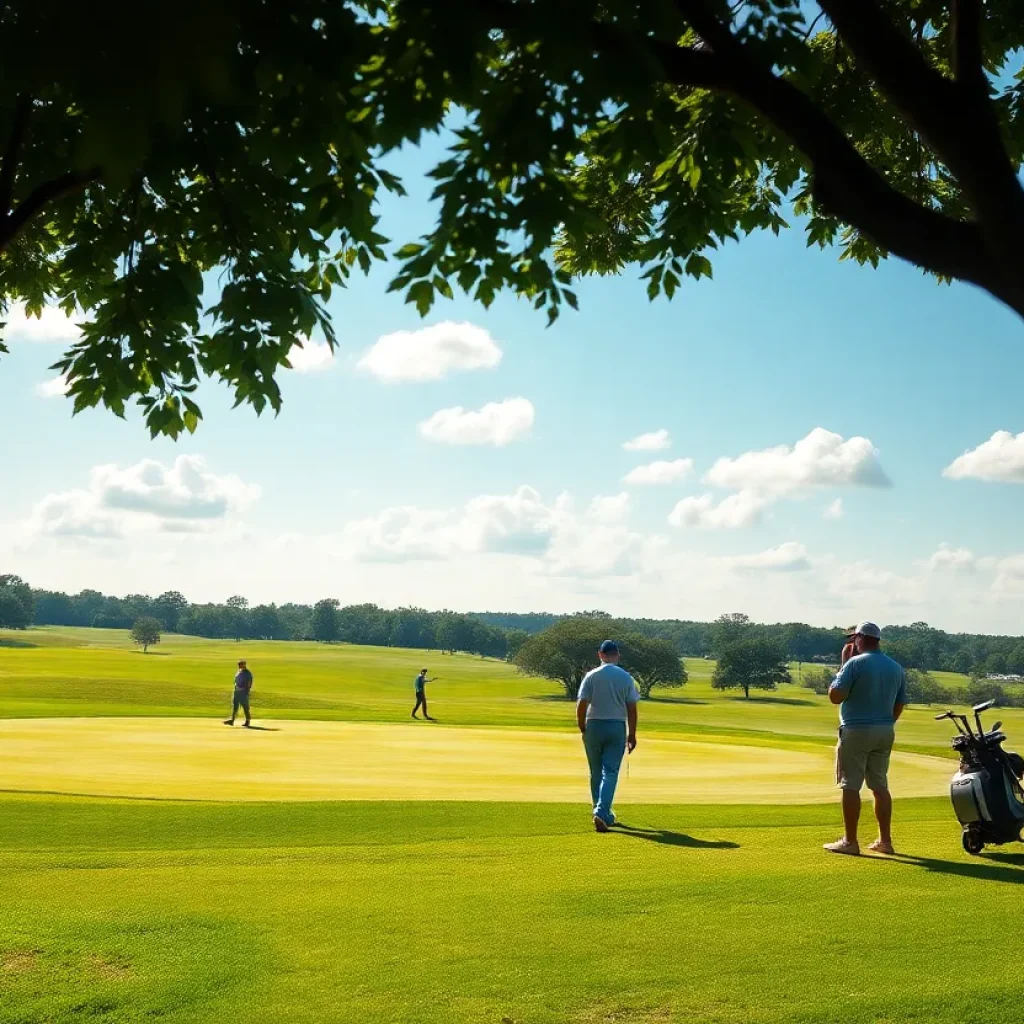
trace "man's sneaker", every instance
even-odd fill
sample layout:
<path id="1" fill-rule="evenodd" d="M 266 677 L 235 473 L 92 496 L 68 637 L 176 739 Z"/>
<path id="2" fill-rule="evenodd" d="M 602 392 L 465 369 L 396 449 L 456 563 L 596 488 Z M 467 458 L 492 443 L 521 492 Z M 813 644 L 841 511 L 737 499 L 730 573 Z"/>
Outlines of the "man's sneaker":
<path id="1" fill-rule="evenodd" d="M 849 842 L 845 837 L 835 842 L 828 844 L 824 844 L 823 849 L 828 852 L 856 856 L 860 854 L 860 849 L 858 844 Z"/>
<path id="2" fill-rule="evenodd" d="M 895 856 L 895 851 L 891 842 L 887 843 L 879 839 L 869 845 L 868 850 L 874 853 L 882 854 L 888 856 Z"/>
<path id="3" fill-rule="evenodd" d="M 234 720 L 224 720 L 223 724 L 227 725 L 228 726 L 233 726 L 234 724 Z"/>
<path id="4" fill-rule="evenodd" d="M 593 820 L 595 831 L 599 833 L 607 833 L 609 830 L 609 825 L 601 818 L 597 816 L 594 816 Z"/>
<path id="5" fill-rule="evenodd" d="M 251 728 L 251 722 L 247 721 L 243 723 L 243 727 L 246 728 Z"/>

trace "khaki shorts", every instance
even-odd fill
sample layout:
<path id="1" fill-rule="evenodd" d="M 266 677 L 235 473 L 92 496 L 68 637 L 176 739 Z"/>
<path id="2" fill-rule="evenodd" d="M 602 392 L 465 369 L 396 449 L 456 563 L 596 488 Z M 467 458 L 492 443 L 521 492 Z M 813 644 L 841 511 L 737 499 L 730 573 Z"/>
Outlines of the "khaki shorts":
<path id="1" fill-rule="evenodd" d="M 891 752 L 894 740 L 894 726 L 890 724 L 859 727 L 842 727 L 836 750 L 836 784 L 844 790 L 859 791 L 865 782 L 871 791 L 888 791 L 887 776 Z"/>

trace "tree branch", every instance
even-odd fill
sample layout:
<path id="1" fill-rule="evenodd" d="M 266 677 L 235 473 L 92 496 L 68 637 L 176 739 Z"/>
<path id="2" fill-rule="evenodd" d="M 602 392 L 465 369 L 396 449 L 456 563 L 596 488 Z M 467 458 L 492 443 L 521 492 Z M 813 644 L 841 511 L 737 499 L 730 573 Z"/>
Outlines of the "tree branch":
<path id="1" fill-rule="evenodd" d="M 967 88 L 932 69 L 921 50 L 895 25 L 877 0 L 818 0 L 842 40 L 903 117 L 955 175 L 978 219 L 978 225 L 960 223 L 919 205 L 893 189 L 860 156 L 834 123 L 803 93 L 752 58 L 746 48 L 710 10 L 705 0 L 675 0 L 677 8 L 690 24 L 739 75 L 730 89 L 784 131 L 813 162 L 818 194 L 837 215 L 864 230 L 881 245 L 927 269 L 982 284 L 1020 312 L 1024 312 L 1024 280 L 1019 245 L 1024 232 L 1024 190 L 1007 155 L 987 86 Z M 981 0 L 953 0 L 961 8 L 958 29 L 965 47 L 964 58 L 972 54 L 983 80 L 980 43 Z M 863 206 L 868 196 L 875 209 Z"/>
<path id="2" fill-rule="evenodd" d="M 12 205 L 14 185 L 21 149 L 27 129 L 28 118 L 32 108 L 32 100 L 30 96 L 23 94 L 17 98 L 12 127 L 0 174 L 0 216 L 6 216 L 10 211 Z"/>
<path id="3" fill-rule="evenodd" d="M 892 188 L 877 171 L 868 164 L 839 129 L 806 94 L 787 81 L 747 61 L 710 56 L 719 66 L 715 76 L 723 87 L 753 107 L 788 136 L 812 163 L 819 198 L 834 214 L 863 231 L 886 249 L 935 273 L 974 280 L 983 276 L 979 264 L 986 262 L 978 228 L 922 207 Z M 691 75 L 695 57 L 704 55 L 667 44 L 653 44 L 673 84 L 701 85 L 713 76 L 704 72 L 699 82 Z"/>
<path id="4" fill-rule="evenodd" d="M 0 219 L 0 251 L 4 250 L 26 225 L 45 205 L 77 191 L 100 178 L 99 168 L 85 172 L 69 172 L 38 186 L 8 215 Z"/>
<path id="5" fill-rule="evenodd" d="M 733 35 L 729 24 L 722 22 L 703 0 L 674 0 L 677 10 L 709 46 L 720 55 L 735 52 L 741 45 Z"/>
<path id="6" fill-rule="evenodd" d="M 876 0 L 819 0 L 820 5 L 832 22 L 842 40 L 884 93 L 912 126 L 917 128 L 941 152 L 941 143 L 951 130 L 949 111 L 943 106 L 956 104 L 955 84 L 929 65 L 923 54 L 909 37 L 899 30 Z"/>
<path id="7" fill-rule="evenodd" d="M 656 59 L 665 83 L 728 92 L 749 105 L 793 142 L 812 164 L 814 196 L 830 213 L 861 231 L 887 251 L 937 275 L 959 279 L 982 286 L 1024 316 L 1024 277 L 1016 273 L 1017 256 L 1008 267 L 981 216 L 980 223 L 960 221 L 918 204 L 894 188 L 860 154 L 838 125 L 805 93 L 754 56 L 705 0 L 674 0 L 677 11 L 711 51 L 646 37 L 633 39 L 612 23 L 591 23 L 588 27 L 596 49 L 621 53 L 645 51 Z M 898 31 L 875 0 L 819 0 L 843 39 L 872 75 L 894 104 L 906 103 L 905 119 L 916 125 L 917 116 L 933 128 L 944 117 L 940 132 L 946 139 L 957 134 L 945 98 L 956 108 L 962 102 L 957 84 L 931 68 L 913 42 Z M 482 0 L 473 6 L 497 28 L 523 39 L 541 39 L 546 29 L 526 13 L 530 7 L 501 0 Z M 837 22 L 850 26 L 851 41 Z M 969 199 L 972 189 L 961 180 Z M 1010 166 L 1003 153 L 1003 167 Z"/>
<path id="8" fill-rule="evenodd" d="M 981 30 L 983 9 L 982 0 L 953 0 L 951 9 L 953 42 L 953 70 L 957 80 L 963 87 L 988 98 L 988 81 L 985 74 Z"/>

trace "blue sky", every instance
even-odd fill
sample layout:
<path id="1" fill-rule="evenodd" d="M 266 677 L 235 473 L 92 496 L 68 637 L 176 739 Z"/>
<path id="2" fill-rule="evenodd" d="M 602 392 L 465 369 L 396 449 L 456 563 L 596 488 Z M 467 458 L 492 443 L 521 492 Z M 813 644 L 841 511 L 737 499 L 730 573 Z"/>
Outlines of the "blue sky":
<path id="1" fill-rule="evenodd" d="M 807 250 L 800 231 L 752 237 L 716 256 L 714 281 L 686 284 L 671 302 L 649 303 L 636 273 L 579 284 L 580 313 L 568 312 L 549 330 L 542 314 L 506 295 L 487 312 L 462 298 L 439 304 L 425 321 L 385 288 L 393 268 L 381 267 L 331 300 L 341 350 L 318 372 L 284 374 L 285 410 L 277 419 L 231 409 L 226 390 L 208 383 L 199 394 L 206 419 L 194 438 L 153 442 L 136 417 L 125 423 L 96 410 L 71 419 L 69 402 L 37 393 L 62 346 L 12 331 L 12 353 L 0 363 L 1 571 L 16 571 L 37 586 L 156 592 L 175 587 L 196 601 L 245 592 L 253 601 L 338 599 L 465 609 L 564 610 L 601 606 L 615 613 L 707 618 L 729 610 L 830 625 L 868 616 L 891 622 L 925 619 L 944 628 L 1019 632 L 1024 608 L 1024 416 L 1018 383 L 1024 373 L 1024 324 L 993 299 L 965 286 L 940 287 L 911 268 L 892 262 L 876 271 L 838 262 L 834 251 Z M 380 337 L 447 322 L 473 324 L 412 337 L 412 347 L 441 335 L 464 346 L 435 380 L 381 381 L 358 364 Z M 406 153 L 395 165 L 411 186 L 412 198 L 387 203 L 385 229 L 397 242 L 412 239 L 431 220 L 420 173 L 437 151 Z M 445 409 L 475 410 L 516 397 L 532 405 L 533 426 L 503 444 L 466 444 L 500 420 L 512 435 L 523 428 L 523 403 L 470 423 L 448 413 L 423 435 L 418 426 Z M 692 459 L 689 475 L 660 485 L 625 484 L 622 478 L 638 465 Z M 795 444 L 821 427 L 817 448 L 788 457 L 753 457 L 713 469 L 717 460 Z M 663 428 L 672 445 L 659 451 L 625 451 L 624 441 Z M 957 457 L 988 442 L 997 430 L 1022 437 L 989 445 L 961 464 L 957 480 L 942 475 Z M 715 515 L 720 500 L 743 493 L 732 512 Z M 458 370 L 451 363 L 493 360 L 496 366 Z M 838 499 L 841 517 L 823 515 Z"/>

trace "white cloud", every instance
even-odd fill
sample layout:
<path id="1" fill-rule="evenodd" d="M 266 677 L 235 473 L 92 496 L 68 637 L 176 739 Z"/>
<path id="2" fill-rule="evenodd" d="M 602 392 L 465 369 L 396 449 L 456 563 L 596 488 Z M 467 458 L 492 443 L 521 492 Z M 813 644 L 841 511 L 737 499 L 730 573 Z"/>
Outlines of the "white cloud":
<path id="1" fill-rule="evenodd" d="M 636 467 L 624 477 L 624 483 L 632 485 L 653 485 L 668 484 L 684 479 L 692 473 L 694 466 L 693 458 L 681 458 L 674 460 L 660 460 Z"/>
<path id="2" fill-rule="evenodd" d="M 748 527 L 760 521 L 769 501 L 753 491 L 742 490 L 721 500 L 717 505 L 711 494 L 688 497 L 678 503 L 668 517 L 669 524 L 679 527 L 695 527 L 707 529 L 732 529 Z"/>
<path id="3" fill-rule="evenodd" d="M 260 487 L 246 484 L 234 475 L 219 476 L 209 471 L 203 457 L 182 455 L 169 467 L 148 458 L 123 469 L 113 464 L 96 466 L 90 471 L 88 487 L 48 495 L 34 507 L 28 524 L 30 532 L 43 535 L 100 538 L 121 537 L 131 533 L 158 531 L 171 533 L 204 532 L 221 525 L 231 516 L 240 512 L 259 497 Z"/>
<path id="4" fill-rule="evenodd" d="M 789 494 L 812 487 L 845 485 L 886 487 L 891 485 L 878 460 L 878 452 L 867 438 L 855 436 L 845 441 L 841 435 L 817 427 L 793 446 L 782 445 L 759 451 L 746 452 L 735 458 L 724 457 L 717 460 L 704 479 L 712 485 L 735 490 L 748 490 L 777 495 Z"/>
<path id="5" fill-rule="evenodd" d="M 445 559 L 455 552 L 455 539 L 448 524 L 448 515 L 443 511 L 417 509 L 414 505 L 385 508 L 376 516 L 349 522 L 342 529 L 334 548 L 343 557 L 364 561 L 401 561 Z"/>
<path id="6" fill-rule="evenodd" d="M 667 449 L 671 444 L 670 436 L 667 429 L 663 428 L 652 432 L 645 433 L 623 443 L 622 448 L 628 451 L 651 451 Z"/>
<path id="7" fill-rule="evenodd" d="M 534 405 L 524 397 L 515 397 L 499 402 L 486 404 L 480 410 L 467 410 L 460 406 L 440 410 L 419 425 L 418 432 L 428 440 L 450 444 L 503 446 L 527 434 L 533 426 L 535 415 Z"/>
<path id="8" fill-rule="evenodd" d="M 1014 435 L 1008 431 L 997 431 L 985 442 L 955 459 L 943 472 L 944 476 L 951 479 L 976 479 L 991 482 L 1007 482 L 1024 483 L 1024 432 Z"/>
<path id="9" fill-rule="evenodd" d="M 625 522 L 628 517 L 630 509 L 630 497 L 628 492 L 622 492 L 617 495 L 611 496 L 598 496 L 592 500 L 587 511 L 587 517 L 595 522 L 611 525 Z"/>
<path id="10" fill-rule="evenodd" d="M 44 306 L 40 317 L 26 316 L 24 304 L 19 303 L 11 306 L 6 316 L 0 318 L 7 325 L 3 330 L 3 340 L 8 343 L 17 342 L 44 343 L 75 343 L 81 334 L 78 325 L 56 306 L 50 305 Z"/>
<path id="11" fill-rule="evenodd" d="M 468 502 L 455 526 L 459 546 L 465 551 L 517 554 L 533 554 L 546 551 L 562 510 L 558 500 L 553 507 L 545 505 L 539 492 L 529 486 L 521 486 L 511 495 L 481 495 Z"/>
<path id="12" fill-rule="evenodd" d="M 959 574 L 972 573 L 976 571 L 978 561 L 973 553 L 965 548 L 954 548 L 943 542 L 927 561 L 928 567 L 934 571 L 943 571 Z"/>
<path id="13" fill-rule="evenodd" d="M 293 345 L 288 354 L 288 359 L 294 372 L 305 374 L 321 372 L 330 369 L 334 364 L 334 352 L 326 342 L 316 342 L 308 338 L 304 343 Z"/>
<path id="14" fill-rule="evenodd" d="M 1024 592 L 1024 554 L 1017 554 L 995 560 L 995 568 L 996 574 L 991 588 L 995 594 L 1001 596 L 1012 595 L 1016 596 Z"/>
<path id="15" fill-rule="evenodd" d="M 845 514 L 843 503 L 841 498 L 836 498 L 823 510 L 823 518 L 827 520 L 839 520 L 843 518 Z"/>
<path id="16" fill-rule="evenodd" d="M 35 393 L 40 397 L 46 398 L 66 396 L 69 385 L 66 375 L 59 375 L 59 376 L 37 384 L 35 388 Z"/>
<path id="17" fill-rule="evenodd" d="M 935 583 L 918 576 L 911 578 L 864 561 L 852 563 L 843 563 L 829 567 L 826 575 L 828 591 L 840 606 L 848 609 L 843 618 L 853 621 L 867 618 L 873 621 L 882 621 L 889 616 L 878 609 L 882 606 L 892 608 L 919 607 L 933 588 Z"/>
<path id="18" fill-rule="evenodd" d="M 595 497 L 581 515 L 570 496 L 563 494 L 548 505 L 532 487 L 524 486 L 507 495 L 479 495 L 456 509 L 425 509 L 407 506 L 385 509 L 374 517 L 348 523 L 328 546 L 345 559 L 367 562 L 411 562 L 427 560 L 452 560 L 468 556 L 515 556 L 532 560 L 541 573 L 552 576 L 591 577 L 629 575 L 643 563 L 647 552 L 661 544 L 660 538 L 646 537 L 628 528 L 629 494 Z"/>
<path id="19" fill-rule="evenodd" d="M 795 542 L 786 542 L 778 546 L 755 554 L 727 557 L 726 564 L 735 569 L 747 571 L 761 571 L 782 572 L 805 571 L 812 569 L 806 546 Z"/>
<path id="20" fill-rule="evenodd" d="M 502 359 L 502 352 L 487 330 L 467 322 L 445 321 L 416 331 L 400 331 L 381 336 L 359 361 L 358 367 L 385 382 L 441 380 L 453 372 L 494 368 Z"/>

